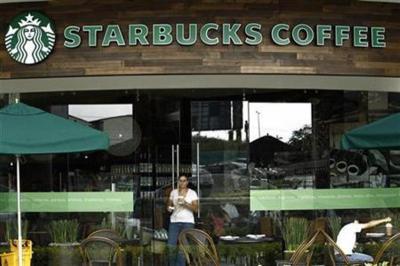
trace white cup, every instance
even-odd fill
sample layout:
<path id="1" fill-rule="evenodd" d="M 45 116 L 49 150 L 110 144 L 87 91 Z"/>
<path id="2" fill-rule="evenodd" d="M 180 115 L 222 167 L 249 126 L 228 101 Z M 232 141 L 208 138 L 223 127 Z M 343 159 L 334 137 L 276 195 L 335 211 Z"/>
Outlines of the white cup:
<path id="1" fill-rule="evenodd" d="M 393 227 L 391 223 L 387 223 L 386 226 L 386 235 L 388 236 L 392 236 L 393 232 L 393 230 L 392 232 Z"/>
<path id="2" fill-rule="evenodd" d="M 176 202 L 180 205 L 182 205 L 184 202 L 184 197 L 182 196 L 178 196 L 178 201 Z"/>

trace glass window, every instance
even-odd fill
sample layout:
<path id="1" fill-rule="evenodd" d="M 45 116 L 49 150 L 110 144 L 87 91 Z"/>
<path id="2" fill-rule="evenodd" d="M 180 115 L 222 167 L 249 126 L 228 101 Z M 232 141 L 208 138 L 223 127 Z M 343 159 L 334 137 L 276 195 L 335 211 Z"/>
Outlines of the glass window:
<path id="1" fill-rule="evenodd" d="M 196 227 L 205 231 L 212 237 L 223 263 L 238 265 L 250 264 L 275 265 L 275 261 L 286 259 L 311 232 L 321 228 L 335 240 L 343 226 L 357 220 L 362 224 L 378 220 L 378 225 L 356 234 L 359 245 L 353 250 L 374 256 L 382 244 L 382 233 L 386 232 L 384 217 L 391 217 L 393 234 L 399 230 L 400 152 L 395 148 L 345 149 L 341 148 L 341 139 L 350 130 L 379 121 L 399 111 L 400 94 L 383 92 L 308 90 L 256 90 L 141 90 L 82 92 L 32 93 L 21 94 L 21 101 L 90 127 L 106 132 L 110 137 L 110 150 L 81 153 L 22 156 L 21 183 L 23 202 L 24 237 L 35 241 L 33 265 L 81 265 L 82 260 L 76 243 L 81 243 L 92 233 L 102 229 L 113 230 L 119 237 L 117 243 L 124 248 L 124 264 L 129 265 L 164 265 L 168 262 L 167 244 L 168 232 L 172 220 L 167 208 L 172 190 L 178 188 L 180 175 L 188 176 L 189 188 L 198 194 L 199 211 L 193 213 Z M 16 237 L 15 218 L 15 165 L 13 156 L 0 156 L 0 228 L 3 242 Z M 313 263 L 326 265 L 329 258 L 322 250 L 316 249 Z M 372 137 L 379 144 L 390 138 L 379 134 L 385 130 L 379 129 Z M 60 248 L 58 242 L 73 243 L 69 252 Z M 0 105 L 4 106 L 9 99 L 0 96 Z"/>

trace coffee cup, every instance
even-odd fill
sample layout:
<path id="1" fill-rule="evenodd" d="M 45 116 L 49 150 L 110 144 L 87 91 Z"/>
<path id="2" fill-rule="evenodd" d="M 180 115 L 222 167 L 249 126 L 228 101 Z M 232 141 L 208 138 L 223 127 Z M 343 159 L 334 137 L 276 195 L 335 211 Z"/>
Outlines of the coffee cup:
<path id="1" fill-rule="evenodd" d="M 184 197 L 182 196 L 178 196 L 177 204 L 178 203 L 180 205 L 184 204 Z"/>
<path id="2" fill-rule="evenodd" d="M 391 223 L 387 223 L 386 226 L 386 235 L 388 236 L 392 236 L 393 232 L 393 230 L 392 232 L 393 227 Z"/>

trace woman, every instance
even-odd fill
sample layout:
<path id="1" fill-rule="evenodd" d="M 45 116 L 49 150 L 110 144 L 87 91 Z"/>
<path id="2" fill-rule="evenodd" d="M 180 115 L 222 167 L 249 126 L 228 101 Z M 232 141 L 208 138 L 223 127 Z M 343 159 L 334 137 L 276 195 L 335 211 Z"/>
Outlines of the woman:
<path id="1" fill-rule="evenodd" d="M 172 213 L 170 219 L 169 231 L 168 238 L 168 243 L 169 247 L 172 251 L 170 254 L 170 266 L 185 266 L 185 260 L 184 256 L 180 252 L 176 252 L 179 233 L 184 229 L 190 228 L 194 228 L 194 213 L 197 213 L 198 209 L 198 197 L 197 193 L 193 190 L 188 188 L 188 177 L 184 175 L 181 175 L 178 180 L 178 188 L 171 191 L 168 203 L 168 211 Z"/>

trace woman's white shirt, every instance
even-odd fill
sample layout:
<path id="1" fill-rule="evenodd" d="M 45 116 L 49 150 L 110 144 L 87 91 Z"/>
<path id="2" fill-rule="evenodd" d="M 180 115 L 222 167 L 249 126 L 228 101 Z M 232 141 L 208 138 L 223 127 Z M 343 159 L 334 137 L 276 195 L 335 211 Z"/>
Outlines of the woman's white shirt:
<path id="1" fill-rule="evenodd" d="M 194 216 L 193 212 L 189 209 L 178 204 L 178 198 L 179 194 L 178 189 L 175 189 L 171 191 L 169 200 L 170 199 L 172 202 L 174 207 L 175 207 L 173 212 L 170 218 L 170 222 L 173 223 L 179 223 L 177 222 L 186 223 L 195 223 L 194 220 Z M 189 188 L 184 199 L 186 203 L 191 204 L 193 201 L 198 200 L 198 196 L 196 192 Z"/>

